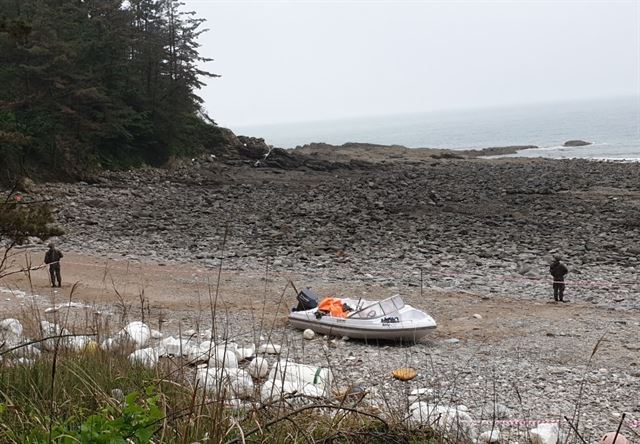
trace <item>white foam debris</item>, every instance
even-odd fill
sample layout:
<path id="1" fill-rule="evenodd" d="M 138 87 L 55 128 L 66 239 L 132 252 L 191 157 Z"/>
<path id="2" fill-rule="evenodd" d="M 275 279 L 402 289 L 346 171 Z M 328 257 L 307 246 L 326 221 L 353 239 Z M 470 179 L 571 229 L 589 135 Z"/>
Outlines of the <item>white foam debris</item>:
<path id="1" fill-rule="evenodd" d="M 176 338 L 172 336 L 168 336 L 160 341 L 160 345 L 164 348 L 166 354 L 172 356 L 192 356 L 199 353 L 199 348 L 196 342 L 193 338 Z"/>
<path id="2" fill-rule="evenodd" d="M 100 348 L 105 351 L 112 351 L 117 349 L 122 345 L 121 341 L 117 340 L 120 338 L 107 338 L 100 343 Z"/>
<path id="3" fill-rule="evenodd" d="M 492 430 L 488 430 L 481 433 L 478 439 L 478 442 L 488 444 L 499 443 L 501 438 L 500 431 L 499 429 L 496 429 Z"/>
<path id="4" fill-rule="evenodd" d="M 187 351 L 186 356 L 188 360 L 193 362 L 204 361 L 208 361 L 209 357 L 209 353 L 207 351 L 203 352 L 198 345 L 194 344 L 191 346 L 189 346 Z"/>
<path id="5" fill-rule="evenodd" d="M 305 329 L 302 335 L 305 340 L 311 340 L 315 337 L 315 333 L 313 330 L 309 329 Z"/>
<path id="6" fill-rule="evenodd" d="M 196 376 L 198 386 L 209 392 L 228 398 L 238 398 L 242 399 L 252 396 L 254 389 L 254 384 L 249 374 L 245 370 L 234 368 L 198 368 Z"/>
<path id="7" fill-rule="evenodd" d="M 77 302 L 73 302 L 69 301 L 69 302 L 53 305 L 55 306 L 48 308 L 43 311 L 46 313 L 53 313 L 58 311 L 63 308 L 89 308 L 89 306 L 85 304 Z"/>
<path id="8" fill-rule="evenodd" d="M 225 347 L 224 345 L 220 345 L 215 347 L 215 353 L 212 353 L 211 357 L 209 360 L 209 366 L 213 367 L 238 368 L 238 360 L 236 356 L 234 348 Z"/>
<path id="9" fill-rule="evenodd" d="M 42 347 L 48 351 L 52 351 L 56 348 L 56 344 L 60 344 L 64 345 L 65 338 L 55 338 L 55 336 L 62 336 L 71 334 L 67 329 L 63 328 L 56 324 L 45 320 L 40 322 L 41 331 L 43 338 L 51 338 L 42 341 Z"/>
<path id="10" fill-rule="evenodd" d="M 140 321 L 133 321 L 123 328 L 122 332 L 120 333 L 126 335 L 127 339 L 134 343 L 135 347 L 139 349 L 145 346 L 148 342 L 151 335 L 150 328 L 144 323 Z"/>
<path id="11" fill-rule="evenodd" d="M 277 381 L 267 380 L 263 385 L 261 389 L 261 399 L 265 402 L 279 399 L 285 396 L 297 394 L 312 398 L 321 398 L 325 395 L 322 389 L 310 384 L 300 384 L 290 381 Z"/>
<path id="12" fill-rule="evenodd" d="M 564 442 L 563 434 L 560 431 L 557 423 L 542 423 L 537 426 L 529 431 L 531 443 L 534 444 L 554 444 L 558 442 Z"/>
<path id="13" fill-rule="evenodd" d="M 19 365 L 30 366 L 34 364 L 36 362 L 32 359 L 27 358 L 23 357 L 20 357 L 13 361 L 15 364 Z"/>
<path id="14" fill-rule="evenodd" d="M 23 339 L 22 337 L 23 329 L 22 325 L 17 319 L 9 318 L 0 321 L 0 347 L 4 347 L 9 348 L 14 347 L 20 344 Z"/>
<path id="15" fill-rule="evenodd" d="M 171 336 L 164 338 L 160 341 L 161 346 L 163 346 L 165 350 L 168 355 L 177 356 L 181 355 L 181 341 Z"/>
<path id="16" fill-rule="evenodd" d="M 215 343 L 213 341 L 209 340 L 204 340 L 206 341 L 201 342 L 198 347 L 200 351 L 203 355 L 209 355 L 215 347 Z"/>
<path id="17" fill-rule="evenodd" d="M 409 420 L 415 424 L 428 424 L 435 427 L 442 432 L 451 434 L 458 437 L 465 436 L 468 440 L 478 435 L 474 426 L 472 417 L 466 411 L 455 406 L 448 406 L 432 404 L 422 401 L 410 404 L 409 409 Z"/>
<path id="18" fill-rule="evenodd" d="M 42 334 L 45 336 L 50 336 L 57 335 L 61 334 L 64 330 L 65 329 L 60 328 L 57 324 L 44 320 L 43 319 L 40 323 Z"/>
<path id="19" fill-rule="evenodd" d="M 0 287 L 0 293 L 6 293 L 18 298 L 25 298 L 28 294 L 24 291 L 16 289 L 11 289 L 3 287 Z"/>
<path id="20" fill-rule="evenodd" d="M 281 345 L 274 344 L 270 343 L 266 343 L 259 346 L 258 351 L 258 353 L 275 354 L 280 354 L 281 350 Z"/>
<path id="21" fill-rule="evenodd" d="M 294 389 L 301 393 L 309 393 L 309 396 L 315 396 L 319 393 L 322 396 L 329 396 L 331 392 L 332 375 L 329 368 L 301 364 L 282 359 L 273 366 L 268 376 L 268 380 L 272 382 L 277 386 L 282 383 L 289 382 Z M 308 389 L 308 386 L 313 387 Z"/>
<path id="22" fill-rule="evenodd" d="M 14 350 L 11 354 L 16 357 L 20 357 L 34 359 L 41 357 L 41 351 L 36 346 L 32 344 L 28 344 Z"/>
<path id="23" fill-rule="evenodd" d="M 158 351 L 154 348 L 150 347 L 147 348 L 136 350 L 129 355 L 128 360 L 133 364 L 140 364 L 146 367 L 151 368 L 156 366 L 158 362 L 159 358 Z"/>
<path id="24" fill-rule="evenodd" d="M 62 343 L 67 347 L 74 351 L 79 352 L 83 350 L 88 343 L 92 341 L 91 337 L 80 335 L 78 336 L 72 336 L 64 339 Z"/>
<path id="25" fill-rule="evenodd" d="M 251 344 L 250 346 L 246 347 L 237 347 L 236 352 L 237 357 L 239 362 L 240 361 L 250 359 L 255 356 L 255 345 Z"/>
<path id="26" fill-rule="evenodd" d="M 257 357 L 248 365 L 247 370 L 251 376 L 258 379 L 263 378 L 267 376 L 269 372 L 269 363 L 267 359 L 261 357 Z"/>
<path id="27" fill-rule="evenodd" d="M 419 388 L 411 391 L 408 398 L 409 403 L 412 404 L 418 401 L 428 400 L 428 399 L 432 398 L 434 393 L 434 389 L 430 388 Z"/>
<path id="28" fill-rule="evenodd" d="M 8 318 L 0 321 L 0 334 L 11 335 L 17 337 L 22 337 L 23 328 L 22 324 L 16 319 Z"/>

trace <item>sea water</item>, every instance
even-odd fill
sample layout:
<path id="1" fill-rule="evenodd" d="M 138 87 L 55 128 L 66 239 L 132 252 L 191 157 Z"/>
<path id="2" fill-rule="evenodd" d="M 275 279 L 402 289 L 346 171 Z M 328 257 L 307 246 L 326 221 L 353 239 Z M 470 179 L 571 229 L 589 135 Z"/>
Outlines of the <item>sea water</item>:
<path id="1" fill-rule="evenodd" d="M 360 142 L 378 144 L 395 144 L 410 147 L 461 149 L 524 145 L 534 145 L 540 148 L 520 151 L 512 156 L 531 157 L 607 159 L 640 161 L 640 95 L 632 97 L 483 109 L 458 110 L 325 121 L 305 122 L 234 128 L 237 133 L 264 138 L 268 143 L 277 147 L 290 148 L 313 142 L 322 142 L 338 145 L 348 142 Z M 573 139 L 589 141 L 592 145 L 581 147 L 562 147 L 563 143 Z"/>

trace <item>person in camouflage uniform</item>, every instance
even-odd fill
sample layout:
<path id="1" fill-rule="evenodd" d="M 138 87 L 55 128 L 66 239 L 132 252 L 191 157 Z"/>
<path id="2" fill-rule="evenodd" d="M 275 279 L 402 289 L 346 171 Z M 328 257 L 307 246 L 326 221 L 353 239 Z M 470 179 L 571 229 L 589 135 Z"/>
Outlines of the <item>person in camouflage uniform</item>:
<path id="1" fill-rule="evenodd" d="M 560 256 L 555 254 L 554 259 L 549 268 L 550 273 L 553 277 L 553 284 L 554 300 L 557 301 L 564 302 L 564 294 L 565 286 L 564 279 L 568 271 L 567 267 L 560 261 Z"/>
<path id="2" fill-rule="evenodd" d="M 61 272 L 60 261 L 63 257 L 62 252 L 55 248 L 55 244 L 51 243 L 48 246 L 49 248 L 45 255 L 44 263 L 49 265 L 50 278 L 52 287 L 61 287 Z"/>

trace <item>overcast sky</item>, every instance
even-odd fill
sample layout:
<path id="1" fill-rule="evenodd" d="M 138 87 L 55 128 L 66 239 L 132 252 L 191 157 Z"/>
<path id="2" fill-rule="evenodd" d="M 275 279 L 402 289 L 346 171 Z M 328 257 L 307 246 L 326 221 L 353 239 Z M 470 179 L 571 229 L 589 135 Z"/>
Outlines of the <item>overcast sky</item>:
<path id="1" fill-rule="evenodd" d="M 619 96 L 640 95 L 640 1 L 446 1 L 248 1 L 186 0 L 186 8 L 206 19 L 210 31 L 201 37 L 201 54 L 216 59 L 206 67 L 223 77 L 207 80 L 208 86 L 200 91 L 209 113 L 218 123 L 228 127 L 309 120 L 318 120 L 462 108 L 470 108 Z"/>

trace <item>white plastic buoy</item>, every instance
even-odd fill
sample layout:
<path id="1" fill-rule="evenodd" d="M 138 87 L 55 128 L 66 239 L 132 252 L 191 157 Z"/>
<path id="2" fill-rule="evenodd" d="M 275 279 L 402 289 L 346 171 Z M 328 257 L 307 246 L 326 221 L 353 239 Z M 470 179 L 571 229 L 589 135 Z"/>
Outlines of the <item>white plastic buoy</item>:
<path id="1" fill-rule="evenodd" d="M 315 333 L 313 330 L 309 329 L 305 329 L 302 335 L 305 340 L 311 340 L 315 337 Z"/>
<path id="2" fill-rule="evenodd" d="M 258 357 L 251 361 L 248 367 L 248 371 L 251 376 L 258 379 L 263 378 L 268 375 L 269 371 L 269 361 L 262 357 Z"/>

